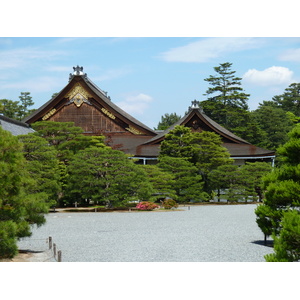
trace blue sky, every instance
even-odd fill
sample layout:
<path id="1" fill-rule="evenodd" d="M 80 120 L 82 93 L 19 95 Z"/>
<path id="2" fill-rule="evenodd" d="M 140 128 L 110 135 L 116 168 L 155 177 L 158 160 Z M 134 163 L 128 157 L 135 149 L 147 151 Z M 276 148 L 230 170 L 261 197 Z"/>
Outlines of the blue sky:
<path id="1" fill-rule="evenodd" d="M 58 92 L 68 83 L 69 73 L 73 72 L 73 66 L 82 66 L 90 79 L 102 89 L 107 92 L 113 102 L 133 116 L 152 128 L 156 127 L 162 115 L 175 112 L 180 115 L 184 114 L 188 107 L 194 99 L 201 101 L 207 99 L 203 95 L 209 86 L 204 79 L 215 73 L 213 68 L 221 63 L 230 62 L 237 76 L 242 78 L 242 87 L 250 96 L 248 103 L 251 110 L 256 109 L 260 101 L 271 100 L 274 95 L 281 94 L 288 85 L 294 82 L 300 82 L 300 38 L 294 37 L 260 37 L 256 38 L 248 37 L 112 37 L 85 37 L 81 38 L 73 37 L 0 37 L 0 99 L 19 100 L 20 92 L 29 91 L 37 108 L 50 99 L 53 93 Z"/>

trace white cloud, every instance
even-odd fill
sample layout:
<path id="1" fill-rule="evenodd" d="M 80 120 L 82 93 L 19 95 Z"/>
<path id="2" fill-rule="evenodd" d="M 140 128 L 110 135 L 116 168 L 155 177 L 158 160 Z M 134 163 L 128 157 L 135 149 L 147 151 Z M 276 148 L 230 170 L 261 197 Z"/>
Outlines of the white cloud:
<path id="1" fill-rule="evenodd" d="M 51 50 L 40 50 L 36 48 L 30 47 L 22 48 L 11 50 L 4 51 L 0 51 L 0 70 L 6 69 L 17 68 L 22 68 L 26 66 L 34 65 L 39 64 L 41 60 L 43 61 L 48 61 L 59 57 L 65 53 L 63 51 Z"/>
<path id="2" fill-rule="evenodd" d="M 142 115 L 148 108 L 150 103 L 154 100 L 151 96 L 141 93 L 140 94 L 127 96 L 124 101 L 122 101 L 115 104 L 117 105 L 125 111 L 130 114 Z"/>
<path id="3" fill-rule="evenodd" d="M 112 69 L 105 71 L 102 75 L 95 78 L 95 80 L 100 81 L 110 80 L 121 77 L 127 74 L 131 73 L 131 69 L 125 68 L 120 68 L 118 69 Z"/>
<path id="4" fill-rule="evenodd" d="M 247 83 L 248 83 L 261 86 L 268 86 L 277 85 L 288 84 L 292 83 L 293 79 L 293 71 L 292 71 L 285 67 L 275 66 L 270 67 L 262 71 L 260 71 L 255 69 L 251 69 L 246 72 L 243 76 L 243 80 Z"/>
<path id="5" fill-rule="evenodd" d="M 52 91 L 57 89 L 57 92 L 59 92 L 61 88 L 61 78 L 55 77 L 41 77 L 37 78 L 25 80 L 24 80 L 11 83 L 5 83 L 1 85 L 1 89 L 15 89 L 24 91 L 28 91 L 34 93 L 47 92 Z"/>
<path id="6" fill-rule="evenodd" d="M 180 47 L 174 48 L 161 54 L 160 56 L 163 60 L 171 62 L 205 62 L 209 61 L 214 58 L 216 58 L 228 53 L 251 49 L 257 47 L 262 44 L 263 40 L 262 39 L 246 37 L 247 38 L 241 38 L 235 37 L 229 38 L 217 37 L 215 38 L 208 38 L 194 42 L 184 46 Z"/>
<path id="7" fill-rule="evenodd" d="M 46 71 L 55 72 L 63 72 L 65 74 L 72 73 L 74 72 L 72 68 L 69 67 L 71 66 L 56 66 L 55 65 L 46 67 L 45 68 Z"/>
<path id="8" fill-rule="evenodd" d="M 282 53 L 279 57 L 280 60 L 285 61 L 296 62 L 300 62 L 300 48 L 296 49 L 289 49 Z"/>

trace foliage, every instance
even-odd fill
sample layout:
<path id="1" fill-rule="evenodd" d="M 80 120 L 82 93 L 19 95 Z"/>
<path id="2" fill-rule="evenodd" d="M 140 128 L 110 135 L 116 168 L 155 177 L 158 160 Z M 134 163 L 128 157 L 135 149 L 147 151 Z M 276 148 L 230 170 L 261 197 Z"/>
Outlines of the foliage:
<path id="1" fill-rule="evenodd" d="M 17 227 L 16 223 L 10 220 L 6 221 L 0 220 L 0 258 L 11 258 L 16 254 L 18 249 L 17 246 L 16 239 L 17 231 Z"/>
<path id="2" fill-rule="evenodd" d="M 26 160 L 26 167 L 31 177 L 35 179 L 36 184 L 31 193 L 42 193 L 45 198 L 44 200 L 49 203 L 50 206 L 55 205 L 58 197 L 58 195 L 61 189 L 60 184 L 59 162 L 57 158 L 57 153 L 56 149 L 48 144 L 46 140 L 33 134 L 27 134 L 18 136 L 19 141 L 23 143 L 23 153 Z"/>
<path id="3" fill-rule="evenodd" d="M 34 111 L 35 110 L 29 110 L 29 107 L 34 105 L 34 101 L 33 103 L 32 98 L 30 95 L 30 92 L 21 92 L 21 96 L 19 96 L 20 101 L 21 103 L 19 106 L 19 119 L 21 120 L 28 115 Z"/>
<path id="4" fill-rule="evenodd" d="M 254 195 L 258 196 L 258 200 L 262 202 L 263 194 L 263 184 L 262 179 L 264 176 L 272 171 L 272 167 L 270 163 L 264 162 L 247 162 L 246 164 L 241 166 L 240 169 L 240 177 L 242 184 L 243 185 L 250 196 L 254 196 Z"/>
<path id="5" fill-rule="evenodd" d="M 200 175 L 196 166 L 195 166 L 185 158 L 164 156 L 160 158 L 158 166 L 163 170 L 172 174 L 174 181 L 173 188 L 176 192 L 177 197 L 178 201 L 183 202 L 188 202 L 192 200 L 198 202 L 208 200 L 208 194 L 202 190 L 204 185 L 202 180 L 202 176 Z"/>
<path id="6" fill-rule="evenodd" d="M 300 126 L 295 126 L 288 134 L 288 136 L 289 140 L 282 146 L 277 149 L 277 152 L 281 162 L 286 164 L 295 166 L 299 164 L 300 164 L 300 159 L 299 155 L 300 147 Z"/>
<path id="7" fill-rule="evenodd" d="M 292 262 L 300 260 L 300 216 L 299 211 L 295 210 L 291 210 L 293 211 L 288 211 L 284 213 L 282 218 L 281 225 L 281 230 L 279 236 L 274 235 L 274 249 L 275 253 L 269 254 L 265 256 L 266 261 L 271 262 Z"/>
<path id="8" fill-rule="evenodd" d="M 150 211 L 155 209 L 159 207 L 158 205 L 152 202 L 148 201 L 145 201 L 138 203 L 136 207 L 139 210 Z"/>
<path id="9" fill-rule="evenodd" d="M 201 102 L 201 105 L 207 115 L 221 125 L 228 129 L 233 129 L 240 125 L 246 117 L 248 108 L 247 101 L 250 95 L 243 92 L 241 85 L 241 78 L 235 76 L 236 71 L 231 70 L 232 63 L 226 62 L 214 68 L 216 75 L 212 76 L 212 75 L 205 79 L 211 86 L 207 90 L 205 96 L 209 96 L 207 100 Z"/>
<path id="10" fill-rule="evenodd" d="M 289 117 L 284 110 L 276 106 L 268 104 L 270 102 L 263 102 L 255 111 L 251 112 L 253 119 L 258 123 L 261 130 L 265 133 L 262 137 L 256 144 L 261 147 L 269 149 L 274 150 L 287 141 L 287 137 L 288 132 L 292 129 L 293 123 Z"/>
<path id="11" fill-rule="evenodd" d="M 7 117 L 17 120 L 19 120 L 19 101 L 15 101 L 6 99 L 0 99 L 0 113 Z"/>
<path id="12" fill-rule="evenodd" d="M 292 113 L 297 116 L 300 117 L 300 83 L 291 83 L 288 88 L 287 87 L 282 95 L 280 95 L 274 96 L 272 99 L 276 105 L 284 110 Z"/>
<path id="13" fill-rule="evenodd" d="M 255 210 L 256 218 L 256 222 L 259 227 L 266 237 L 272 235 L 273 233 L 278 234 L 280 229 L 279 225 L 282 215 L 282 211 L 274 209 L 271 207 L 264 204 L 259 204 Z"/>
<path id="14" fill-rule="evenodd" d="M 181 116 L 180 116 L 175 113 L 173 113 L 169 114 L 167 113 L 161 117 L 161 121 L 158 124 L 157 128 L 154 129 L 157 130 L 165 130 L 167 129 L 181 119 Z"/>
<path id="15" fill-rule="evenodd" d="M 228 150 L 222 146 L 222 141 L 220 136 L 213 132 L 205 131 L 197 132 L 193 133 L 193 142 L 196 147 L 196 155 L 194 161 L 200 172 L 204 178 L 211 171 L 221 165 L 231 164 L 233 161 L 230 157 Z"/>
<path id="16" fill-rule="evenodd" d="M 238 179 L 238 165 L 229 164 L 227 165 L 222 165 L 213 170 L 208 174 L 208 178 L 211 190 L 217 190 L 217 193 L 218 201 L 220 201 L 220 190 L 225 190 L 227 189 L 230 195 L 227 195 L 232 197 L 232 189 L 237 185 Z M 231 197 L 230 199 L 233 200 L 233 198 Z M 229 202 L 229 197 L 227 199 Z"/>
<path id="17" fill-rule="evenodd" d="M 218 202 L 220 199 L 220 188 L 226 192 L 224 194 L 228 201 L 234 202 L 243 199 L 246 201 L 250 198 L 254 199 L 258 196 L 259 200 L 262 200 L 262 177 L 272 170 L 271 164 L 264 162 L 253 162 L 245 164 L 239 167 L 236 165 L 223 165 L 210 172 L 208 178 L 212 189 L 217 189 Z"/>
<path id="18" fill-rule="evenodd" d="M 95 202 L 106 202 L 108 206 L 124 205 L 129 201 L 150 197 L 149 187 L 146 175 L 142 168 L 134 164 L 123 152 L 107 148 L 101 148 L 92 147 L 82 150 L 75 154 L 68 168 L 69 175 L 66 192 L 69 199 L 69 203 L 76 202 L 83 203 L 92 199 Z"/>
<path id="19" fill-rule="evenodd" d="M 34 111 L 33 109 L 29 109 L 30 106 L 34 105 L 34 102 L 33 102 L 29 92 L 21 92 L 21 96 L 19 96 L 20 101 L 16 101 L 5 99 L 0 99 L 0 114 L 1 112 L 4 116 L 17 120 L 21 120 L 28 115 Z"/>
<path id="20" fill-rule="evenodd" d="M 192 161 L 196 154 L 196 150 L 193 144 L 193 137 L 191 129 L 187 127 L 178 125 L 166 135 L 165 136 L 165 140 L 161 143 L 160 152 L 160 157 L 166 156 L 175 157 L 181 157 L 186 158 Z"/>
<path id="21" fill-rule="evenodd" d="M 233 163 L 231 158 L 230 160 L 230 155 L 226 148 L 222 146 L 221 137 L 215 133 L 206 131 L 200 132 L 192 132 L 191 128 L 178 125 L 166 135 L 164 140 L 161 144 L 159 159 L 166 156 L 180 158 L 184 158 L 196 166 L 198 171 L 201 175 L 204 182 L 204 191 L 208 192 L 209 189 L 207 177 L 209 172 L 221 165 Z"/>
<path id="22" fill-rule="evenodd" d="M 72 157 L 75 154 L 79 151 L 85 149 L 89 147 L 106 147 L 104 143 L 104 136 L 83 136 L 83 129 L 80 127 L 74 126 L 74 122 L 63 122 L 43 121 L 32 123 L 32 127 L 36 130 L 35 135 L 39 136 L 47 140 L 48 143 L 56 148 L 57 152 L 58 159 L 68 165 L 68 162 Z"/>
<path id="23" fill-rule="evenodd" d="M 201 132 L 192 132 L 190 128 L 178 125 L 166 135 L 164 140 L 161 144 L 160 157 L 168 156 L 186 158 L 200 169 L 201 174 L 205 174 L 220 165 L 231 163 L 230 155 L 226 148 L 221 145 L 222 143 L 220 136 L 212 132 L 205 131 Z"/>
<path id="24" fill-rule="evenodd" d="M 48 205 L 41 199 L 39 199 L 39 194 L 33 194 L 28 192 L 32 186 L 36 186 L 35 180 L 31 177 L 26 168 L 26 162 L 22 152 L 22 146 L 17 137 L 12 136 L 10 132 L 3 130 L 0 126 L 0 258 L 12 258 L 16 253 L 17 248 L 16 245 L 17 239 L 23 237 L 31 235 L 30 224 L 42 225 L 45 221 L 44 215 L 48 210 Z"/>
<path id="25" fill-rule="evenodd" d="M 162 205 L 164 209 L 168 209 L 177 208 L 178 206 L 177 202 L 175 200 L 171 199 L 165 199 L 162 204 Z"/>
<path id="26" fill-rule="evenodd" d="M 63 143 L 72 140 L 76 137 L 83 133 L 83 129 L 79 127 L 74 126 L 74 122 L 62 122 L 44 121 L 40 121 L 32 124 L 32 128 L 36 131 L 36 135 L 37 135 L 46 139 L 49 144 L 54 146 L 58 146 Z"/>
<path id="27" fill-rule="evenodd" d="M 151 193 L 151 200 L 156 201 L 163 198 L 168 197 L 177 198 L 176 193 L 177 192 L 173 189 L 176 183 L 172 174 L 160 168 L 156 165 L 144 165 L 142 166 L 141 166 L 147 175 L 147 181 L 150 183 L 152 192 Z"/>
<path id="28" fill-rule="evenodd" d="M 258 207 L 255 212 L 257 216 L 257 224 L 266 235 L 270 235 L 271 232 L 275 235 L 279 234 L 281 229 L 280 224 L 284 212 L 291 209 L 298 209 L 300 206 L 300 162 L 299 158 L 300 142 L 300 127 L 296 126 L 289 134 L 289 141 L 278 149 L 278 152 L 281 158 L 281 165 L 273 170 L 272 172 L 263 177 L 263 188 L 266 190 L 263 204 Z"/>

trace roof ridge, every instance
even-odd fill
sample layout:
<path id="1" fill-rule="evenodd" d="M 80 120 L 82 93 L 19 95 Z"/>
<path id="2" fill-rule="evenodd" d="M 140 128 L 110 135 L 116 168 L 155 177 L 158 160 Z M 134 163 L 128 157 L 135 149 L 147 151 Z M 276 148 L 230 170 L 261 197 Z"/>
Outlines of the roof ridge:
<path id="1" fill-rule="evenodd" d="M 2 119 L 4 121 L 17 125 L 22 126 L 28 128 L 30 127 L 29 124 L 26 123 L 22 121 L 13 119 L 6 116 L 0 114 L 0 119 Z"/>

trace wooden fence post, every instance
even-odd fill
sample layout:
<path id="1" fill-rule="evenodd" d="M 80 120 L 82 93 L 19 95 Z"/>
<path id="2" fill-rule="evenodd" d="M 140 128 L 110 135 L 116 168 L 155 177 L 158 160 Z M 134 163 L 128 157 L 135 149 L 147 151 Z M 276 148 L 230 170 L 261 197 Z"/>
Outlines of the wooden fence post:
<path id="1" fill-rule="evenodd" d="M 60 249 L 58 252 L 58 262 L 59 262 L 63 261 L 61 260 L 62 254 Z"/>
<path id="2" fill-rule="evenodd" d="M 52 237 L 49 237 L 49 249 L 52 249 Z"/>
<path id="3" fill-rule="evenodd" d="M 54 258 L 56 255 L 56 244 L 54 242 L 53 246 Z"/>

